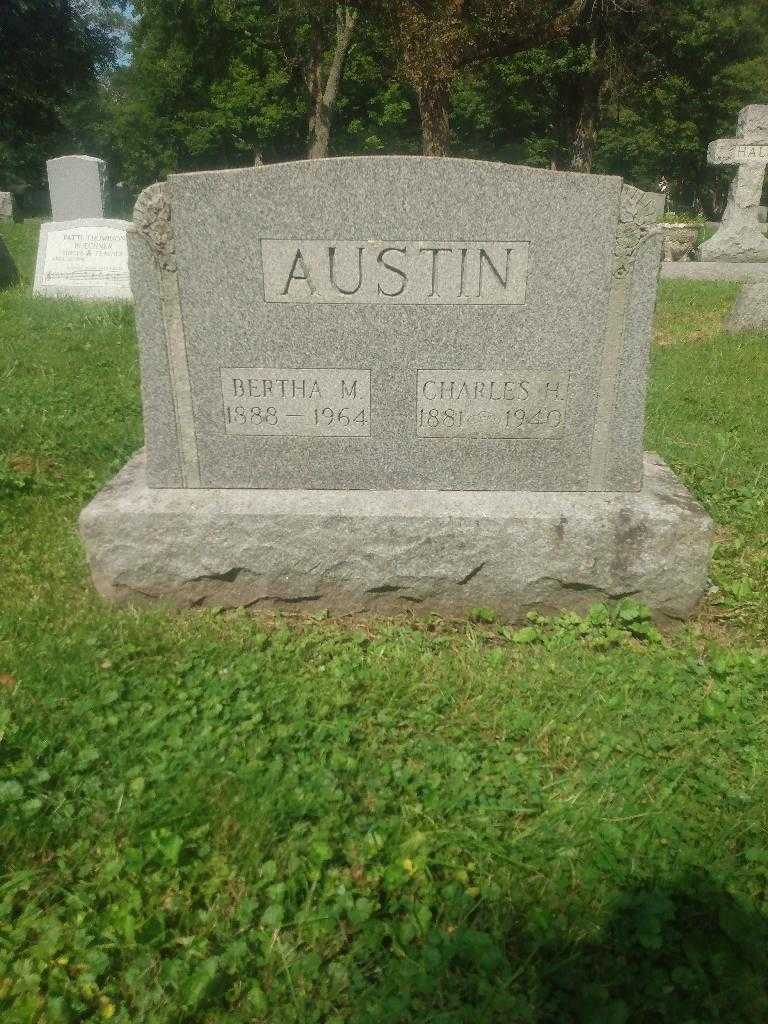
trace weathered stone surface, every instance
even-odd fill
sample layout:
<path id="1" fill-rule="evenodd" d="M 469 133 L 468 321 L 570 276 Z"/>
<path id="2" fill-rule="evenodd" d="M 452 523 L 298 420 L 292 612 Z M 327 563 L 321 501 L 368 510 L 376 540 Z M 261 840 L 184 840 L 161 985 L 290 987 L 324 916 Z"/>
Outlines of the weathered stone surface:
<path id="1" fill-rule="evenodd" d="M 667 223 L 660 226 L 663 233 L 663 262 L 670 262 L 689 261 L 698 244 L 699 234 L 699 227 L 695 224 L 683 224 Z"/>
<path id="2" fill-rule="evenodd" d="M 633 595 L 663 619 L 688 615 L 705 588 L 713 524 L 665 465 L 641 454 L 647 361 L 660 252 L 663 199 L 624 185 L 621 179 L 467 161 L 396 157 L 322 160 L 175 176 L 140 195 L 128 239 L 140 348 L 147 458 L 137 456 L 81 514 L 81 529 L 97 588 L 114 601 L 163 601 L 177 605 L 274 607 L 376 613 L 414 609 L 454 615 L 487 604 L 511 620 L 530 610 L 584 609 L 597 600 Z"/>
<path id="3" fill-rule="evenodd" d="M 749 105 L 740 112 L 738 120 L 739 138 L 715 140 L 708 148 L 708 163 L 715 165 L 737 165 L 738 169 L 730 187 L 727 205 L 719 230 L 700 247 L 700 261 L 715 261 L 719 260 L 750 262 L 768 260 L 768 239 L 764 236 L 759 217 L 761 198 L 768 156 L 768 105 Z"/>
<path id="4" fill-rule="evenodd" d="M 85 218 L 103 218 L 106 214 L 106 198 L 107 178 L 105 161 L 91 156 L 73 155 L 51 159 L 46 162 L 53 221 L 68 221 Z"/>
<path id="5" fill-rule="evenodd" d="M 414 490 L 384 491 L 150 489 L 146 484 L 144 456 L 140 454 L 81 512 L 80 527 L 97 589 L 108 599 L 121 602 L 161 601 L 184 607 L 195 606 L 307 609 L 388 614 L 408 610 L 462 614 L 479 605 L 491 607 L 507 619 L 519 619 L 532 607 L 548 613 L 563 609 L 582 611 L 594 602 L 629 595 L 651 606 L 660 621 L 688 616 L 705 589 L 712 541 L 712 521 L 662 461 L 646 454 L 643 490 L 635 493 L 572 494 Z"/>
<path id="6" fill-rule="evenodd" d="M 92 218 L 65 222 L 49 222 L 41 225 L 38 247 L 34 286 L 34 293 L 48 296 L 103 300 L 131 300 L 131 295 L 126 236 L 128 221 Z"/>
<path id="7" fill-rule="evenodd" d="M 561 173 L 480 161 L 389 157 L 321 160 L 173 176 L 138 197 L 129 244 L 140 343 L 149 486 L 158 487 L 338 488 L 428 488 L 495 490 L 633 490 L 641 487 L 643 427 L 648 350 L 661 243 L 656 223 L 664 200 L 625 185 L 616 177 Z"/>
<path id="8" fill-rule="evenodd" d="M 13 222 L 15 214 L 15 206 L 14 197 L 11 192 L 4 191 L 0 191 L 0 222 Z"/>
<path id="9" fill-rule="evenodd" d="M 14 285 L 19 282 L 19 277 L 18 270 L 3 238 L 0 236 L 0 290 Z"/>
<path id="10" fill-rule="evenodd" d="M 725 324 L 726 330 L 734 333 L 753 330 L 768 330 L 768 276 L 765 281 L 753 281 L 746 284 L 741 291 Z"/>
<path id="11" fill-rule="evenodd" d="M 768 145 L 768 104 L 749 104 L 740 110 L 737 121 L 737 128 L 740 136 L 748 146 L 754 146 L 758 147 Z"/>
<path id="12" fill-rule="evenodd" d="M 663 263 L 661 269 L 661 277 L 665 279 L 715 280 L 747 281 L 768 279 L 768 263 L 718 262 L 671 262 Z"/>

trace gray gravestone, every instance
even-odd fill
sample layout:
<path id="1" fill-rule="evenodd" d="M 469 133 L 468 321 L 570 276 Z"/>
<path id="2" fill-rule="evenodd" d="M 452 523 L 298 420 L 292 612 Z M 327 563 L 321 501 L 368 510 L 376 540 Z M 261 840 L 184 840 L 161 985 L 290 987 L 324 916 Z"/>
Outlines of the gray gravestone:
<path id="1" fill-rule="evenodd" d="M 129 241 L 134 281 L 142 297 L 137 312 L 147 368 L 144 398 L 151 486 L 369 488 L 389 487 L 562 490 L 631 490 L 640 488 L 646 367 L 660 240 L 653 227 L 661 201 L 609 177 L 560 175 L 484 163 L 387 158 L 279 165 L 250 170 L 178 175 L 140 196 Z M 174 241 L 164 232 L 170 216 Z"/>
<path id="2" fill-rule="evenodd" d="M 765 331 L 768 327 L 768 280 L 764 281 L 748 281 L 741 291 L 725 324 L 726 330 L 733 333 L 748 331 Z"/>
<path id="3" fill-rule="evenodd" d="M 664 199 L 624 185 L 620 179 L 461 160 L 367 158 L 311 161 L 232 171 L 176 175 L 140 195 L 128 239 L 141 352 L 146 449 L 83 513 L 81 524 L 97 587 L 112 599 L 161 598 L 183 604 L 312 604 L 350 610 L 418 607 L 456 612 L 488 601 L 513 618 L 529 607 L 585 607 L 600 595 L 637 594 L 663 615 L 685 615 L 703 590 L 708 565 L 711 523 L 666 467 L 642 454 L 647 361 L 662 236 L 655 226 Z"/>
<path id="4" fill-rule="evenodd" d="M 748 262 L 768 260 L 768 242 L 761 229 L 759 214 L 768 155 L 768 105 L 749 105 L 742 109 L 738 118 L 738 137 L 713 141 L 708 148 L 708 162 L 713 165 L 737 165 L 737 172 L 730 188 L 727 206 L 718 232 L 700 246 L 700 260 L 709 261 L 723 260 Z"/>
<path id="5" fill-rule="evenodd" d="M 0 222 L 13 222 L 15 213 L 14 195 L 10 192 L 4 191 L 0 191 Z"/>
<path id="6" fill-rule="evenodd" d="M 82 218 L 67 222 L 49 222 L 41 225 L 33 290 L 37 294 L 52 297 L 68 297 L 99 300 L 131 300 L 127 245 L 128 221 L 94 218 Z"/>
<path id="7" fill-rule="evenodd" d="M 52 216 L 53 221 L 68 221 L 84 218 L 103 218 L 106 214 L 105 200 L 106 194 L 106 163 L 97 157 L 74 155 L 56 158 L 46 161 Z"/>

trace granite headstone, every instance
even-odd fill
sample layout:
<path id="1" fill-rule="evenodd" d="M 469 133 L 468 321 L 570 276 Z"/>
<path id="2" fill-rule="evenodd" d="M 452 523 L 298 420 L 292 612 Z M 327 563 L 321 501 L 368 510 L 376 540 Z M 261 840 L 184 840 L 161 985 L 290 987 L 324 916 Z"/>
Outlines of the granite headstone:
<path id="1" fill-rule="evenodd" d="M 139 197 L 129 238 L 144 366 L 144 404 L 150 486 L 583 490 L 638 490 L 641 485 L 646 368 L 661 238 L 654 226 L 662 201 L 605 176 L 559 174 L 478 162 L 387 158 L 287 164 L 246 170 L 177 175 Z"/>
<path id="2" fill-rule="evenodd" d="M 647 363 L 661 244 L 657 222 L 664 200 L 626 185 L 620 179 L 462 160 L 367 158 L 325 160 L 175 176 L 146 190 L 137 200 L 129 246 L 141 354 L 146 450 L 83 513 L 81 525 L 97 587 L 112 599 L 160 598 L 183 604 L 300 604 L 359 610 L 418 607 L 454 611 L 489 602 L 512 618 L 530 607 L 584 607 L 601 595 L 633 594 L 649 602 L 661 617 L 686 614 L 703 591 L 712 524 L 665 466 L 642 452 Z"/>

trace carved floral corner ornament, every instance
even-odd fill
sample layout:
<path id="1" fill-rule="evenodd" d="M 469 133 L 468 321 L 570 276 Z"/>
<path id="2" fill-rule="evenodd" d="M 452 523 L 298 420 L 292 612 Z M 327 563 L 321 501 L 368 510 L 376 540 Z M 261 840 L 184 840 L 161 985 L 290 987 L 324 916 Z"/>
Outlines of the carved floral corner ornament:
<path id="1" fill-rule="evenodd" d="M 618 278 L 625 278 L 632 272 L 639 248 L 646 241 L 663 233 L 658 224 L 658 210 L 656 197 L 632 186 L 624 185 L 621 194 L 619 216 L 619 223 L 616 235 L 614 254 L 615 258 L 614 275 Z"/>
<path id="2" fill-rule="evenodd" d="M 165 183 L 156 183 L 143 190 L 135 204 L 133 220 L 136 230 L 148 242 L 156 264 L 161 270 L 175 272 L 177 268 L 175 242 L 171 220 L 171 208 Z"/>

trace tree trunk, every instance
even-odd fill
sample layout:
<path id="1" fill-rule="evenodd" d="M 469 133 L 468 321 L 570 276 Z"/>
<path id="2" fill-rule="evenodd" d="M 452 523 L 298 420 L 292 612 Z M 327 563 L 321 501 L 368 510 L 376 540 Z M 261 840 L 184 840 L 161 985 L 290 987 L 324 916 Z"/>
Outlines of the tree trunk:
<path id="1" fill-rule="evenodd" d="M 570 170 L 579 172 L 590 173 L 592 168 L 596 140 L 600 117 L 600 84 L 590 79 L 586 84 L 582 93 L 580 106 L 573 131 L 570 148 Z"/>
<path id="2" fill-rule="evenodd" d="M 448 152 L 450 129 L 450 93 L 452 84 L 465 61 L 467 46 L 467 27 L 463 19 L 465 0 L 443 0 L 434 11 L 420 0 L 392 0 L 391 11 L 397 23 L 397 32 L 402 50 L 403 69 L 416 97 L 422 133 L 422 151 L 425 156 L 445 156 Z"/>
<path id="3" fill-rule="evenodd" d="M 311 63 L 308 74 L 308 85 L 310 96 L 311 110 L 309 122 L 309 140 L 308 157 L 312 159 L 328 156 L 333 111 L 338 97 L 345 60 L 347 56 L 358 17 L 358 10 L 340 4 L 337 11 L 337 25 L 334 49 L 325 84 L 322 79 L 323 50 L 319 32 L 315 36 Z"/>
<path id="4" fill-rule="evenodd" d="M 608 85 L 608 71 L 598 55 L 598 41 L 593 37 L 591 44 L 591 72 L 579 80 L 578 96 L 570 143 L 570 170 L 585 173 L 591 173 L 598 129 L 600 124 L 603 95 Z"/>
<path id="5" fill-rule="evenodd" d="M 422 132 L 422 151 L 425 156 L 447 156 L 449 147 L 449 91 L 443 82 L 420 82 L 416 89 Z"/>

